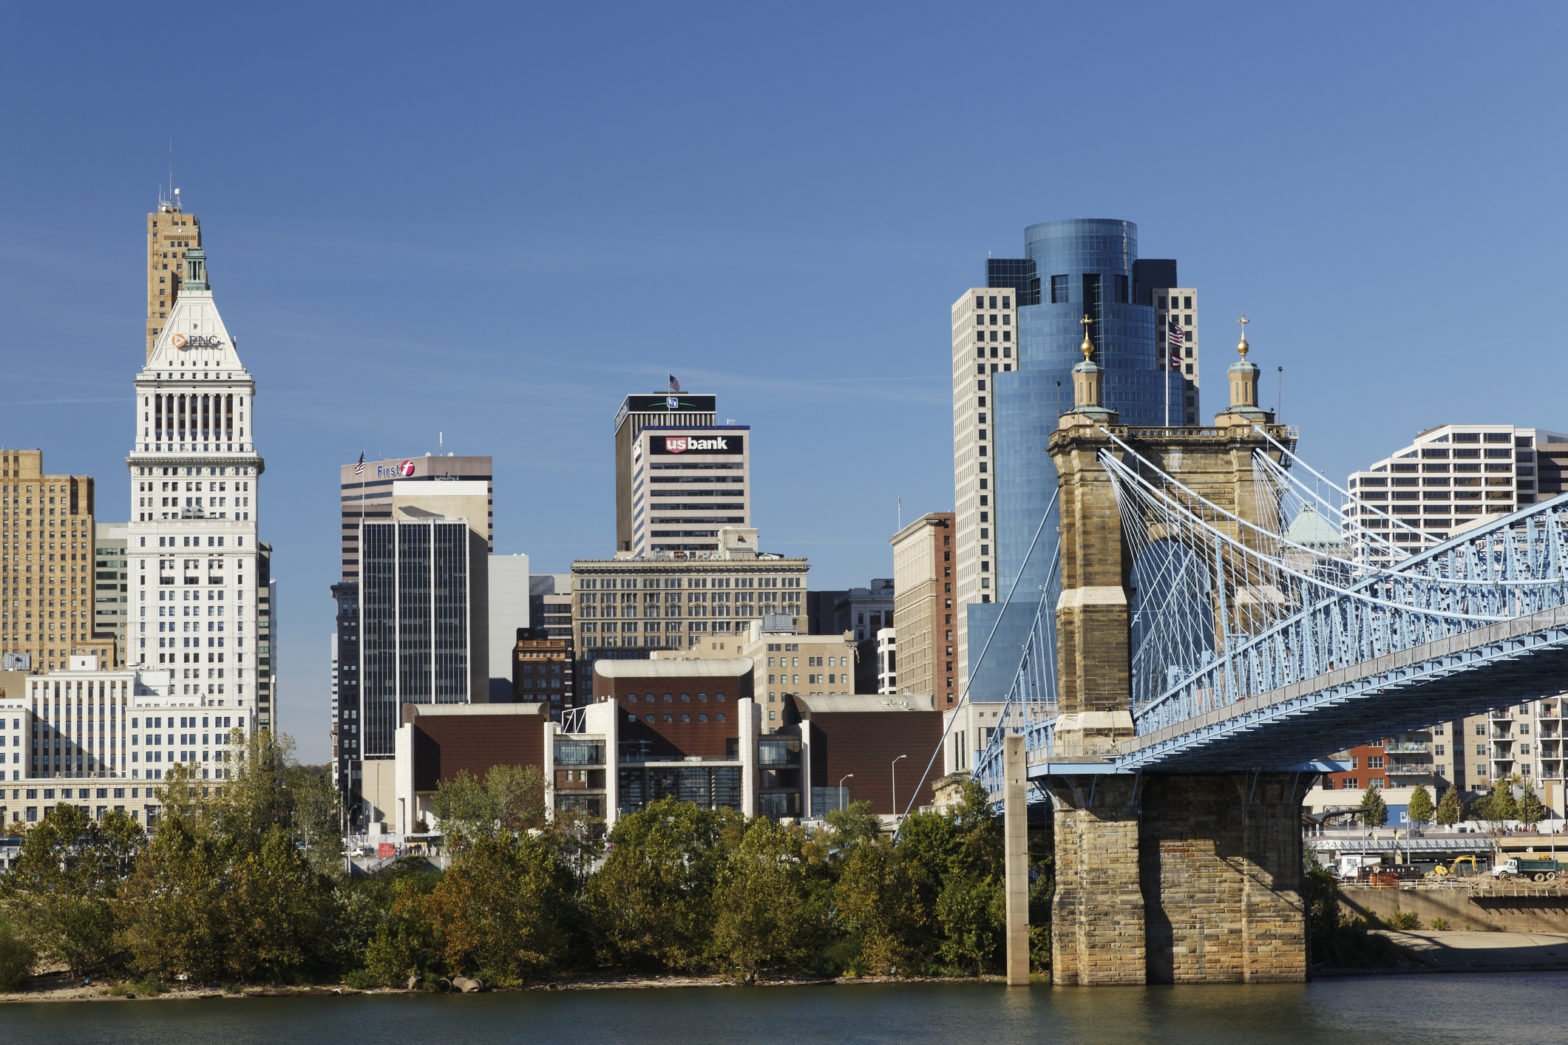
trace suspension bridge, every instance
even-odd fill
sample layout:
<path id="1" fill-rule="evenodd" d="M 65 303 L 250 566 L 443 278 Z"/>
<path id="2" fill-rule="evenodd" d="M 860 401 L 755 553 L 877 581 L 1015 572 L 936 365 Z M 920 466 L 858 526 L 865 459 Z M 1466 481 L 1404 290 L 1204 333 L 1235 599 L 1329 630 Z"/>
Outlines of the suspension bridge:
<path id="1" fill-rule="evenodd" d="M 1010 593 L 1003 612 L 1031 617 L 1022 647 L 982 645 L 979 657 L 1016 657 L 1017 669 L 976 775 L 1008 808 L 1011 981 L 1020 957 L 1023 802 L 1050 803 L 1059 884 L 1053 904 L 1053 976 L 1060 984 L 1304 980 L 1305 931 L 1300 894 L 1300 799 L 1334 751 L 1558 691 L 1568 668 L 1568 495 L 1475 524 L 1444 540 L 1388 506 L 1357 501 L 1295 455 L 1295 434 L 1257 406 L 1257 366 L 1242 359 L 1230 367 L 1230 405 L 1210 428 L 1125 428 L 1100 403 L 1099 369 L 1087 358 L 1074 372 L 1075 403 L 1049 441 L 1059 485 L 1030 554 L 1050 555 L 1049 580 L 1035 593 Z"/>

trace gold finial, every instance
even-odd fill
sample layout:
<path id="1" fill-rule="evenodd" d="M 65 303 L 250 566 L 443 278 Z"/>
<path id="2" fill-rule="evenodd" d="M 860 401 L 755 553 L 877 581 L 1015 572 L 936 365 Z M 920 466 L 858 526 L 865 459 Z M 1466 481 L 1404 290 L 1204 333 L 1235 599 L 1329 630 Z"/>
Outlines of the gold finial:
<path id="1" fill-rule="evenodd" d="M 1089 336 L 1089 326 L 1093 321 L 1086 313 L 1080 321 L 1084 328 L 1084 338 L 1080 346 L 1080 349 L 1086 362 L 1090 360 L 1093 352 L 1093 345 Z"/>
<path id="2" fill-rule="evenodd" d="M 1241 336 L 1237 346 L 1237 350 L 1241 358 L 1245 361 L 1250 347 L 1246 339 L 1245 328 L 1250 321 L 1243 313 L 1236 322 L 1241 326 Z"/>

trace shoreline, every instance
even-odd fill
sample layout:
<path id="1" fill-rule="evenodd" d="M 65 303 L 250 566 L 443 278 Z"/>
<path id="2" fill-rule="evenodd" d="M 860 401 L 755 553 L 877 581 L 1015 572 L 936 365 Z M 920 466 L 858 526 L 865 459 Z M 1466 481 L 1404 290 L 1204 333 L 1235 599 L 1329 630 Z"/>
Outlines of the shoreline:
<path id="1" fill-rule="evenodd" d="M 1375 976 L 1568 971 L 1568 934 L 1448 931 L 1411 931 L 1377 930 L 1399 946 L 1405 957 L 1397 964 L 1384 968 L 1319 966 L 1310 969 L 1310 980 Z M 178 1001 L 275 997 L 329 997 L 418 995 L 430 992 L 397 988 L 356 989 L 340 984 L 304 986 L 268 985 L 249 986 L 232 993 L 212 987 L 173 987 L 155 995 L 135 993 L 110 994 L 111 987 L 129 986 L 117 983 L 91 984 L 61 983 L 65 974 L 57 973 L 36 977 L 41 986 L 28 991 L 0 993 L 0 1006 L 11 1004 L 84 1002 Z M 1003 976 L 937 977 L 868 976 L 864 977 L 786 977 L 743 984 L 723 975 L 699 976 L 593 976 L 531 983 L 521 987 L 486 988 L 485 993 L 505 993 L 739 987 L 777 988 L 847 986 L 862 984 L 1003 984 Z M 1033 985 L 1049 988 L 1049 981 L 1037 976 Z"/>

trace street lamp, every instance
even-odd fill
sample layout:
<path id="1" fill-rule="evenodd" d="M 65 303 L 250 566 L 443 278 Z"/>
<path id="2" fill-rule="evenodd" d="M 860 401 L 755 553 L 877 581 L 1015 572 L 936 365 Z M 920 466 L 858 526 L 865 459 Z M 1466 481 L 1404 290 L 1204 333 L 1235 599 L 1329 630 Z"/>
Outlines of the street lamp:
<path id="1" fill-rule="evenodd" d="M 892 760 L 890 769 L 891 781 L 892 803 L 892 811 L 894 818 L 894 822 L 898 823 L 898 808 L 896 798 L 896 765 L 898 761 L 907 758 L 907 754 L 903 754 Z"/>
<path id="2" fill-rule="evenodd" d="M 845 796 L 844 781 L 853 777 L 853 772 L 842 776 L 839 782 L 840 800 L 840 810 L 845 809 Z"/>

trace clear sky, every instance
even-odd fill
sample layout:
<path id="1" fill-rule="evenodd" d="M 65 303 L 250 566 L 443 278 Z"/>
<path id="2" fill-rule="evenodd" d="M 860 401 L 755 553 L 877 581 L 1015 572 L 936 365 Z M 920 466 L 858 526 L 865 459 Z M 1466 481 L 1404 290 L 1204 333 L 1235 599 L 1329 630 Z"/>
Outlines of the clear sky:
<path id="1" fill-rule="evenodd" d="M 9 4 L 0 38 L 3 345 L 0 445 L 44 448 L 46 469 L 96 475 L 100 520 L 127 518 L 132 379 L 144 361 L 145 217 L 166 182 L 170 133 L 186 209 L 201 217 L 216 301 L 258 386 L 256 441 L 267 461 L 260 521 L 280 584 L 280 721 L 308 761 L 327 758 L 329 587 L 338 571 L 337 467 L 356 458 L 450 452 L 494 455 L 496 551 L 529 553 L 537 573 L 614 550 L 611 418 L 625 393 L 660 390 L 673 372 L 688 391 L 718 394 L 720 416 L 753 426 L 753 514 L 767 550 L 810 556 L 812 588 L 839 588 L 892 574 L 888 539 L 902 517 L 952 508 L 949 306 L 995 256 L 1018 256 L 1025 224 L 1050 218 L 1113 217 L 1138 222 L 1143 256 L 1179 258 L 1182 282 L 1199 288 L 1204 415 L 1222 406 L 1236 316 L 1245 311 L 1267 407 L 1279 398 L 1310 462 L 1337 479 L 1443 422 L 1498 422 L 1566 429 L 1563 270 L 1567 8 L 1549 4 L 753 4 Z"/>

